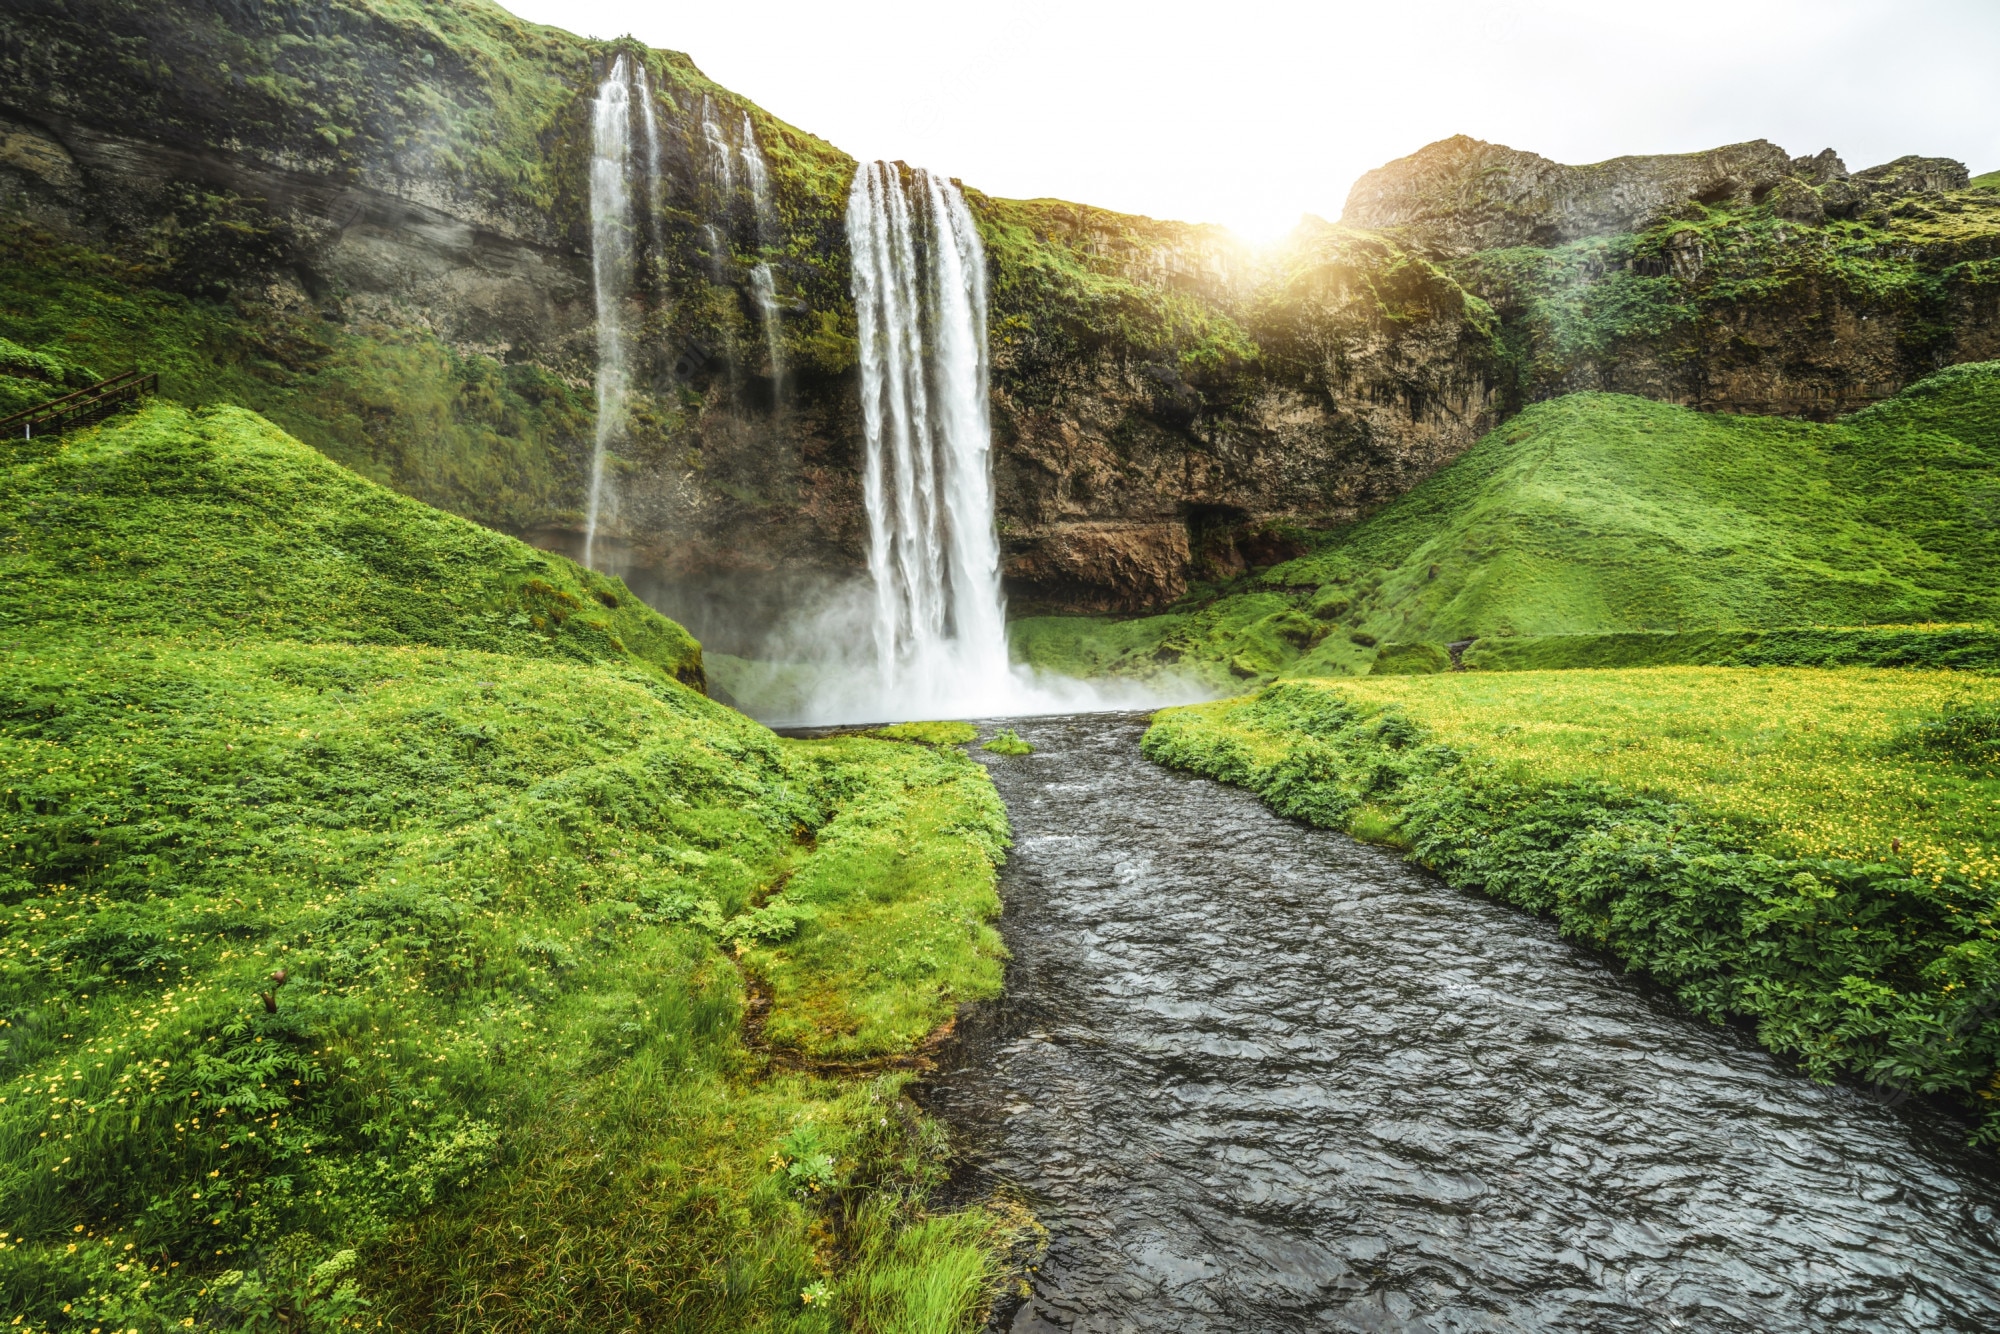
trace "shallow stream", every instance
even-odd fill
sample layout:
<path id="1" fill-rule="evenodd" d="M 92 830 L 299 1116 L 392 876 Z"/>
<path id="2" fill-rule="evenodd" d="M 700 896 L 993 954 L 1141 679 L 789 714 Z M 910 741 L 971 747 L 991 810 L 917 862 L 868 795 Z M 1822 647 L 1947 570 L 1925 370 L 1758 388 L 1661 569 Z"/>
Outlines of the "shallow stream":
<path id="1" fill-rule="evenodd" d="M 1015 824 L 1002 927 L 1013 956 L 1004 999 L 969 1011 L 926 1102 L 954 1126 L 976 1188 L 1005 1184 L 1030 1202 L 1052 1233 L 1031 1297 L 999 1320 L 1008 1331 L 1554 1330 L 2000 1330 L 2000 1168 L 1963 1144 L 1963 1128 L 1925 1109 L 1812 1083 L 1735 1031 L 1709 1025 L 1555 935 L 1549 924 L 1444 885 L 1386 852 L 1275 817 L 1248 793 L 1153 766 L 1138 754 L 1142 718 L 1097 716 L 1011 723 L 1037 750 L 1018 758 L 984 755 Z"/>

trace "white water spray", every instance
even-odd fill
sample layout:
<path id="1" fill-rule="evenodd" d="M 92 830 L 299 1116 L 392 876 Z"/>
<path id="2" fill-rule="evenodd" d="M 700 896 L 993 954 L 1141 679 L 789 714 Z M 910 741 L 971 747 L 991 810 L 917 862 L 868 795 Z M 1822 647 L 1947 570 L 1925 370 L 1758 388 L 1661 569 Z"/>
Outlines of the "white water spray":
<path id="1" fill-rule="evenodd" d="M 847 218 L 859 335 L 866 456 L 863 483 L 869 519 L 869 568 L 875 595 L 873 634 L 880 700 L 917 713 L 998 712 L 1012 695 L 991 491 L 984 253 L 971 216 L 956 186 L 927 172 L 879 162 L 860 166 L 850 192 Z"/>
<path id="2" fill-rule="evenodd" d="M 593 152 L 590 176 L 593 284 L 597 319 L 596 427 L 589 486 L 583 564 L 593 566 L 595 540 L 606 502 L 605 461 L 608 450 L 622 436 L 629 379 L 622 322 L 623 308 L 633 261 L 631 203 L 627 187 L 630 152 L 630 78 L 627 57 L 619 55 L 599 90 L 593 112 Z"/>
<path id="3" fill-rule="evenodd" d="M 776 240 L 776 220 L 767 167 L 749 114 L 745 111 L 742 121 L 739 149 L 753 200 L 758 244 L 768 250 Z M 778 305 L 773 272 L 768 262 L 759 262 L 751 272 L 752 293 L 757 303 L 765 337 L 771 377 L 781 393 L 783 376 Z"/>
<path id="4" fill-rule="evenodd" d="M 848 196 L 847 225 L 858 328 L 865 453 L 862 482 L 869 529 L 868 581 L 821 594 L 817 613 L 772 633 L 755 659 L 710 658 L 719 679 L 760 718 L 780 726 L 1146 708 L 1210 697 L 1211 692 L 1192 679 L 1084 681 L 1036 672 L 1009 662 L 991 477 L 985 257 L 974 219 L 955 184 L 928 172 L 876 161 L 859 166 Z"/>

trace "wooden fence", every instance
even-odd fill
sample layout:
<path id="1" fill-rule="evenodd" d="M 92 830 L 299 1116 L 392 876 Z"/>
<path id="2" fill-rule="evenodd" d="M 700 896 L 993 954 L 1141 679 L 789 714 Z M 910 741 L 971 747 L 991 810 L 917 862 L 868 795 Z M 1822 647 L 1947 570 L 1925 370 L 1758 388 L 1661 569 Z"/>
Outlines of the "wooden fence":
<path id="1" fill-rule="evenodd" d="M 133 370 L 100 382 L 89 387 L 0 419 L 0 439 L 12 438 L 29 439 L 60 434 L 96 423 L 158 391 L 158 374 Z"/>

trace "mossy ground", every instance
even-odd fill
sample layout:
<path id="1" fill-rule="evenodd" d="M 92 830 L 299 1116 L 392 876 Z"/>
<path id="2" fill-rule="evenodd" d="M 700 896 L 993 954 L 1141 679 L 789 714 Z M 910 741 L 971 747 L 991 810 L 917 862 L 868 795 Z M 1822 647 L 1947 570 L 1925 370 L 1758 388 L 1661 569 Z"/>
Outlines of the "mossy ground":
<path id="1" fill-rule="evenodd" d="M 939 1174 L 939 1133 L 899 1093 L 905 1075 L 815 1074 L 813 1061 L 896 1055 L 999 982 L 994 866 L 1007 837 L 1004 815 L 980 768 L 959 751 L 860 737 L 788 742 L 680 684 L 692 640 L 644 608 L 605 605 L 619 586 L 355 479 L 249 413 L 159 407 L 6 463 L 0 779 L 11 826 L 0 878 L 0 1192 L 0 1305 L 32 1329 L 397 1328 L 953 1329 L 983 1304 L 1012 1223 L 993 1211 L 931 1214 L 923 1200 Z M 515 603 L 535 582 L 579 604 L 565 621 Z M 758 1048 L 741 1037 L 750 982 L 766 999 Z"/>
<path id="2" fill-rule="evenodd" d="M 1166 660 L 1220 665 L 1244 679 L 1365 672 L 1382 644 L 1611 632 L 1928 622 L 1991 622 L 2000 612 L 2000 363 L 1956 366 L 1837 424 L 1715 415 L 1620 395 L 1578 394 L 1529 408 L 1426 483 L 1371 518 L 1320 538 L 1316 551 L 1241 580 L 1198 609 L 1142 619 L 1043 618 L 1016 626 L 1016 654 L 1040 666 L 1144 675 Z"/>
<path id="3" fill-rule="evenodd" d="M 1282 682 L 1244 699 L 1163 712 L 1143 741 L 1151 758 L 1254 788 L 1281 812 L 1402 848 L 1452 882 L 1554 917 L 1565 933 L 1656 977 L 1708 1018 L 1751 1017 L 1767 1045 L 1798 1056 L 1816 1076 L 1855 1075 L 1898 1095 L 1946 1092 L 1966 1099 L 1986 1140 L 2000 1142 L 2000 1021 L 1993 1018 L 2000 976 L 2000 681 L 1956 673 L 1857 670 L 1665 668 Z"/>
<path id="4" fill-rule="evenodd" d="M 1903 744 L 1923 723 L 1956 709 L 2000 711 L 2000 679 L 1933 670 L 1667 668 L 1630 670 L 1452 674 L 1429 677 L 1371 677 L 1340 684 L 1341 697 L 1371 711 L 1396 710 L 1419 722 L 1436 741 L 1491 763 L 1509 780 L 1559 783 L 1592 780 L 1689 804 L 1741 831 L 1746 841 L 1772 855 L 1902 863 L 1917 875 L 1957 874 L 2000 896 L 2000 750 L 1986 766 L 1945 763 L 1924 747 Z"/>

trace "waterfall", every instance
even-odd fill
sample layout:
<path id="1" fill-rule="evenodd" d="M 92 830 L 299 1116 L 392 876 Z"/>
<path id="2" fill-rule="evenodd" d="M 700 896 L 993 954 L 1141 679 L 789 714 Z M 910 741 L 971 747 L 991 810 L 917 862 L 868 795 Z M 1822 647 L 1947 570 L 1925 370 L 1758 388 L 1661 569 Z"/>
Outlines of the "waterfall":
<path id="1" fill-rule="evenodd" d="M 767 251 L 776 244 L 776 221 L 767 168 L 750 116 L 746 111 L 741 122 L 740 151 L 753 202 L 759 247 Z M 781 393 L 783 376 L 780 342 L 779 312 L 773 272 L 768 261 L 760 261 L 751 272 L 752 293 L 757 303 L 765 337 L 772 381 Z"/>
<path id="2" fill-rule="evenodd" d="M 600 87 L 593 112 L 593 151 L 590 175 L 590 197 L 593 282 L 597 321 L 596 427 L 589 486 L 583 564 L 592 566 L 597 531 L 605 505 L 605 455 L 623 432 L 628 381 L 622 320 L 623 308 L 633 261 L 631 201 L 627 189 L 630 154 L 630 77 L 627 58 L 620 54 Z"/>
<path id="3" fill-rule="evenodd" d="M 869 524 L 868 566 L 874 591 L 873 634 L 881 702 L 904 716 L 933 716 L 1004 707 L 1018 691 L 1011 688 L 989 460 L 987 312 L 983 247 L 963 197 L 953 184 L 928 172 L 879 162 L 860 165 L 849 193 L 847 220 L 859 332 L 865 453 L 863 488 Z"/>
<path id="4" fill-rule="evenodd" d="M 653 96 L 645 66 L 642 62 L 636 67 L 637 85 L 646 142 L 646 191 L 643 210 L 648 236 L 657 255 L 660 245 L 658 211 L 660 206 L 662 161 Z"/>
<path id="5" fill-rule="evenodd" d="M 702 106 L 702 132 L 708 151 L 711 167 L 725 207 L 735 188 L 731 150 L 723 131 L 715 119 L 712 96 L 704 94 Z"/>

